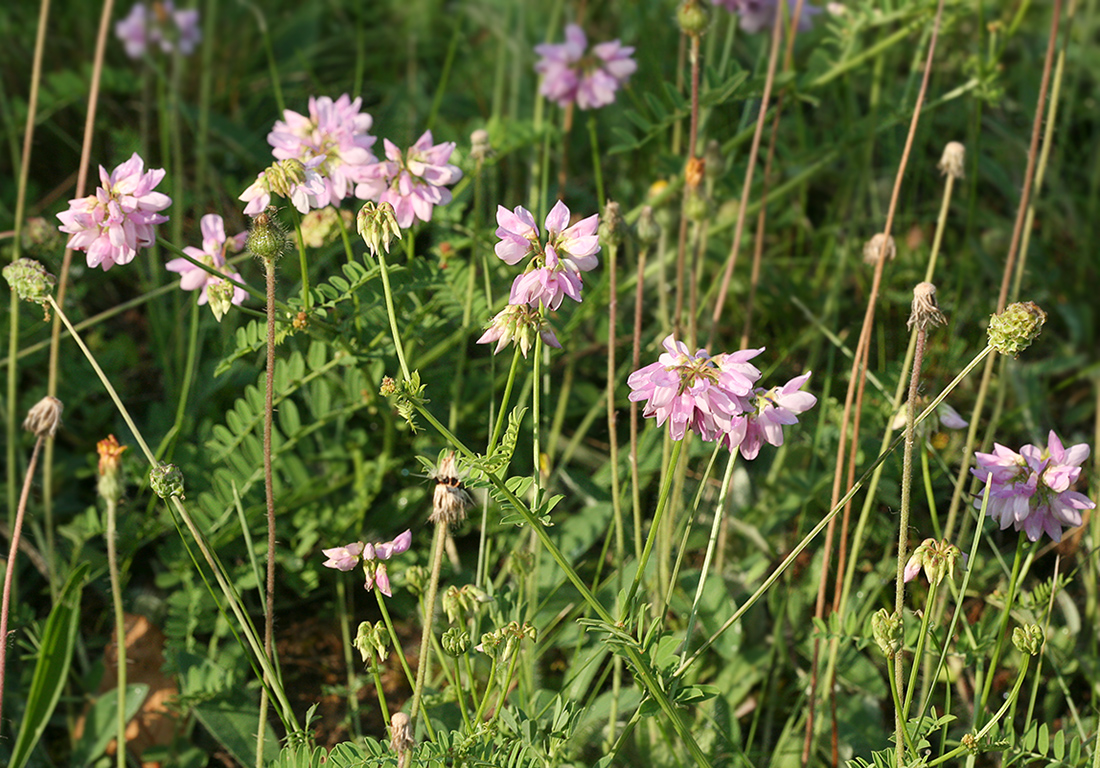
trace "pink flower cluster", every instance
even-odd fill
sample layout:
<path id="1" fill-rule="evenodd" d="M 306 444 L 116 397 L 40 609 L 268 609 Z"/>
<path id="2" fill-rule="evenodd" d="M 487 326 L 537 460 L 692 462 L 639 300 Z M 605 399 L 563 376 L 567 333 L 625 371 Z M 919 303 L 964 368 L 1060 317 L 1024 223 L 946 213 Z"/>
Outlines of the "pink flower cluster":
<path id="1" fill-rule="evenodd" d="M 135 4 L 126 18 L 116 23 L 115 34 L 123 43 L 127 55 L 134 59 L 142 58 L 150 45 L 158 45 L 163 52 L 169 53 L 177 48 L 181 54 L 190 55 L 201 40 L 198 9 L 176 9 L 172 0 L 157 0 L 150 8 L 141 2 Z"/>
<path id="2" fill-rule="evenodd" d="M 520 205 L 511 211 L 498 205 L 496 235 L 500 240 L 495 247 L 496 256 L 511 266 L 530 259 L 524 272 L 515 278 L 510 292 L 509 305 L 492 320 L 487 330 L 477 343 L 498 342 L 497 353 L 510 342 L 517 343 L 525 355 L 537 335 L 552 347 L 561 347 L 542 313 L 542 309 L 557 310 L 566 296 L 578 302 L 582 301 L 583 273 L 594 269 L 598 263 L 596 255 L 600 250 L 598 234 L 598 214 L 594 214 L 570 226 L 570 211 L 562 201 L 558 201 L 544 220 L 546 236 L 544 241 L 531 213 Z"/>
<path id="3" fill-rule="evenodd" d="M 101 184 L 93 195 L 69 201 L 69 210 L 56 214 L 62 223 L 60 231 L 71 235 L 66 247 L 86 252 L 88 267 L 101 266 L 104 272 L 116 264 L 127 264 L 135 257 L 138 248 L 150 245 L 155 241 L 155 226 L 169 219 L 158 212 L 169 206 L 172 201 L 166 194 L 152 191 L 166 175 L 163 169 L 144 170 L 144 160 L 135 153 L 109 174 L 103 166 L 99 167 Z"/>
<path id="4" fill-rule="evenodd" d="M 1046 449 L 1028 443 L 1017 453 L 995 442 L 993 453 L 975 452 L 976 467 L 970 472 L 989 487 L 988 515 L 998 521 L 1002 530 L 1012 525 L 1015 530 L 1024 532 L 1031 541 L 1037 541 L 1044 531 L 1056 542 L 1061 540 L 1062 526 L 1076 527 L 1082 524 L 1081 511 L 1095 508 L 1095 503 L 1083 494 L 1069 490 L 1081 475 L 1081 464 L 1091 455 L 1087 444 L 1078 444 L 1065 449 L 1055 432 L 1050 430 Z M 975 508 L 981 508 L 982 498 L 974 501 Z"/>
<path id="5" fill-rule="evenodd" d="M 227 238 L 222 217 L 216 214 L 208 214 L 202 217 L 200 225 L 203 238 L 201 249 L 187 245 L 183 250 L 187 255 L 218 270 L 227 276 L 239 282 L 243 282 L 241 275 L 226 266 L 226 254 L 227 250 L 237 253 L 244 249 L 247 233 L 243 231 L 231 238 Z M 180 288 L 187 291 L 202 290 L 197 304 L 204 305 L 208 303 L 208 287 L 219 284 L 223 281 L 182 258 L 175 258 L 165 264 L 166 269 L 181 274 Z M 247 298 L 247 292 L 239 287 L 233 286 L 232 304 L 239 305 Z"/>
<path id="6" fill-rule="evenodd" d="M 448 162 L 456 146 L 454 142 L 435 144 L 430 130 L 424 132 L 417 141 L 404 153 L 388 139 L 383 140 L 387 160 L 375 163 L 365 168 L 355 191 L 357 197 L 378 202 L 388 202 L 393 206 L 398 225 L 402 228 L 409 228 L 416 220 L 431 221 L 433 207 L 451 202 L 453 193 L 445 186 L 454 184 L 462 178 L 462 170 Z"/>
<path id="7" fill-rule="evenodd" d="M 574 103 L 583 110 L 598 108 L 614 102 L 616 92 L 637 68 L 636 62 L 631 58 L 635 48 L 621 45 L 618 40 L 597 44 L 588 52 L 587 36 L 576 23 L 566 26 L 564 43 L 556 44 L 547 43 L 536 46 L 534 50 L 541 57 L 534 67 L 543 77 L 540 93 L 562 106 Z"/>
<path id="8" fill-rule="evenodd" d="M 279 160 L 298 159 L 310 170 L 316 170 L 322 180 L 320 191 L 309 193 L 308 200 L 310 208 L 322 208 L 330 204 L 336 204 L 351 195 L 357 184 L 370 180 L 366 170 L 376 159 L 370 150 L 377 139 L 368 133 L 372 125 L 372 116 L 360 111 L 361 98 L 351 99 L 346 93 L 334 100 L 329 97 L 309 97 L 307 116 L 288 109 L 283 112 L 284 119 L 276 122 L 267 138 L 273 149 L 273 156 Z"/>
<path id="9" fill-rule="evenodd" d="M 780 0 L 713 0 L 714 4 L 738 15 L 740 28 L 749 33 L 755 33 L 767 28 L 772 28 L 780 14 L 779 4 Z M 812 17 L 822 11 L 807 2 L 803 2 L 799 20 L 799 31 L 808 31 L 813 25 Z M 790 0 L 781 0 L 787 3 L 787 14 L 793 13 L 795 3 Z"/>
<path id="10" fill-rule="evenodd" d="M 368 591 L 375 588 L 388 597 L 392 597 L 391 585 L 387 574 L 385 562 L 395 555 L 403 553 L 410 548 L 412 540 L 411 530 L 407 530 L 391 541 L 376 544 L 359 542 L 355 542 L 344 546 L 321 550 L 328 559 L 322 565 L 346 572 L 362 562 L 366 578 L 364 586 Z"/>
<path id="11" fill-rule="evenodd" d="M 816 405 L 816 397 L 800 389 L 810 377 L 809 371 L 780 387 L 769 389 L 753 387 L 762 374 L 750 361 L 764 350 L 750 349 L 710 356 L 703 348 L 691 354 L 687 346 L 670 335 L 663 342 L 665 351 L 656 362 L 641 368 L 628 377 L 631 402 L 645 402 L 643 416 L 656 418 L 658 427 L 668 421 L 671 439 L 682 440 L 690 428 L 706 441 L 721 440 L 731 451 L 738 448 L 746 459 L 756 458 L 763 443 L 779 446 L 783 444 L 782 427 L 797 423 L 797 415 Z"/>

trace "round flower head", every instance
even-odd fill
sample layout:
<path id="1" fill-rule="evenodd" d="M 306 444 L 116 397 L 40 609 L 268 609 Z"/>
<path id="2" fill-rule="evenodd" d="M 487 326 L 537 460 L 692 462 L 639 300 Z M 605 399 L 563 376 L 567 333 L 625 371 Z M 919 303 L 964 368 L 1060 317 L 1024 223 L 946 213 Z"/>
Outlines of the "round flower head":
<path id="1" fill-rule="evenodd" d="M 615 93 L 638 67 L 632 56 L 634 47 L 623 46 L 616 40 L 598 44 L 588 53 L 586 35 L 577 24 L 566 26 L 564 43 L 557 44 L 545 43 L 535 47 L 535 53 L 541 57 L 534 67 L 543 77 L 540 93 L 562 106 L 575 102 L 580 109 L 594 109 L 613 103 Z"/>
<path id="2" fill-rule="evenodd" d="M 56 214 L 62 223 L 60 231 L 71 234 L 66 247 L 85 252 L 88 267 L 100 266 L 105 271 L 117 264 L 127 264 L 135 257 L 138 248 L 152 244 L 155 240 L 155 226 L 169 219 L 158 212 L 169 206 L 172 200 L 166 195 L 153 190 L 166 175 L 163 169 L 144 170 L 144 161 L 136 153 L 109 174 L 103 166 L 99 167 L 101 184 L 93 195 L 69 201 L 69 210 Z"/>
<path id="3" fill-rule="evenodd" d="M 545 245 L 540 239 L 540 232 L 530 212 L 520 206 L 510 212 L 499 205 L 497 215 L 498 227 L 496 234 L 501 240 L 495 247 L 496 255 L 511 266 L 528 257 L 532 259 L 525 272 L 513 281 L 509 302 L 514 305 L 525 304 L 538 308 L 541 304 L 550 309 L 557 309 L 566 295 L 580 303 L 583 283 L 581 273 L 592 270 L 599 263 L 596 255 L 600 250 L 598 234 L 599 216 L 594 214 L 569 227 L 570 211 L 562 201 L 558 201 L 545 219 L 546 238 Z"/>
<path id="4" fill-rule="evenodd" d="M 359 198 L 389 203 L 393 206 L 398 224 L 402 228 L 408 228 L 416 221 L 431 221 L 433 206 L 448 204 L 452 199 L 452 192 L 445 187 L 459 181 L 463 174 L 458 167 L 448 162 L 456 145 L 453 141 L 434 144 L 431 130 L 424 132 L 413 146 L 404 153 L 389 140 L 383 140 L 387 159 L 366 167 L 355 191 Z"/>
<path id="5" fill-rule="evenodd" d="M 360 112 L 361 98 L 351 100 L 347 93 L 334 100 L 329 97 L 310 97 L 308 104 L 308 116 L 286 109 L 283 114 L 284 119 L 276 122 L 267 138 L 273 149 L 273 155 L 279 160 L 296 159 L 305 164 L 312 160 L 319 159 L 313 166 L 321 176 L 322 182 L 320 191 L 310 193 L 309 207 L 319 208 L 338 203 L 353 193 L 355 185 L 367 179 L 366 170 L 376 159 L 370 150 L 377 139 L 367 133 L 373 124 L 370 114 Z"/>
<path id="6" fill-rule="evenodd" d="M 127 55 L 134 59 L 141 58 L 151 44 L 157 44 L 166 54 L 177 48 L 181 54 L 190 55 L 201 40 L 201 30 L 199 26 L 199 12 L 194 9 L 175 10 L 173 0 L 157 0 L 151 9 L 141 2 L 135 4 L 126 18 L 116 23 L 115 30 L 116 36 L 123 42 Z"/>
<path id="7" fill-rule="evenodd" d="M 1068 489 L 1079 479 L 1082 464 L 1091 452 L 1086 444 L 1078 444 L 1066 449 L 1052 429 L 1048 437 L 1048 446 L 1044 449 L 1031 444 L 1021 447 L 1019 454 L 995 442 L 993 454 L 975 452 L 976 467 L 970 471 L 989 487 L 988 515 L 998 521 L 1002 530 L 1012 525 L 1016 531 L 1024 531 L 1030 540 L 1037 541 L 1044 531 L 1055 541 L 1061 541 L 1062 526 L 1076 527 L 1082 524 L 1081 511 L 1095 508 L 1095 503 L 1084 495 Z M 977 498 L 974 503 L 976 508 L 981 508 L 982 498 Z"/>
<path id="8" fill-rule="evenodd" d="M 656 417 L 658 427 L 668 421 L 671 439 L 682 440 L 689 428 L 708 441 L 717 439 L 732 429 L 733 421 L 751 407 L 748 397 L 761 373 L 747 361 L 762 352 L 764 348 L 711 357 L 704 348 L 691 355 L 686 346 L 670 335 L 662 342 L 665 350 L 656 363 L 645 366 L 628 376 L 629 398 L 633 402 L 645 401 L 643 415 Z"/>
<path id="9" fill-rule="evenodd" d="M 206 214 L 201 221 L 201 230 L 203 237 L 203 245 L 202 249 L 191 246 L 184 247 L 184 253 L 198 261 L 202 262 L 239 282 L 243 282 L 243 277 L 226 266 L 226 251 L 239 252 L 243 249 L 247 232 L 242 232 L 232 238 L 226 238 L 222 216 L 215 214 Z M 198 302 L 202 306 L 209 302 L 208 288 L 223 281 L 182 258 L 169 260 L 165 265 L 166 269 L 181 274 L 180 288 L 187 291 L 202 290 Z M 232 304 L 240 305 L 247 297 L 247 292 L 239 287 L 233 285 Z"/>

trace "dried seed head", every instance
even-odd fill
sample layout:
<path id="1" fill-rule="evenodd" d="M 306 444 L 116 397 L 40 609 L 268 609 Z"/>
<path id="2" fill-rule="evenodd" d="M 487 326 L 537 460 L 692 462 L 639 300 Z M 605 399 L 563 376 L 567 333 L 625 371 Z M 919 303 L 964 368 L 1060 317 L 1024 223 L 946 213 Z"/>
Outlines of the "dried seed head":
<path id="1" fill-rule="evenodd" d="M 896 256 L 896 245 L 893 237 L 887 238 L 884 233 L 878 233 L 866 242 L 863 248 L 863 259 L 866 264 L 875 264 L 879 260 L 880 255 L 884 255 L 886 260 L 893 260 Z M 885 250 L 883 246 L 885 240 Z"/>
<path id="2" fill-rule="evenodd" d="M 951 141 L 945 147 L 938 167 L 942 174 L 948 175 L 957 180 L 961 180 L 964 176 L 965 152 L 965 147 L 961 142 Z"/>
<path id="3" fill-rule="evenodd" d="M 396 712 L 391 718 L 390 728 L 391 736 L 390 746 L 399 757 L 399 763 L 403 761 L 405 753 L 409 751 L 415 743 L 411 728 L 410 716 L 402 712 Z"/>
<path id="4" fill-rule="evenodd" d="M 116 501 L 122 496 L 123 484 L 120 475 L 121 456 L 127 447 L 119 444 L 114 435 L 110 434 L 106 439 L 98 441 L 97 446 L 98 460 L 98 473 L 97 490 L 101 497 L 108 501 Z"/>
<path id="5" fill-rule="evenodd" d="M 466 508 L 472 505 L 473 501 L 461 480 L 455 462 L 453 452 L 449 452 L 443 458 L 434 477 L 436 485 L 433 495 L 433 510 L 429 520 L 435 524 L 454 525 L 466 519 Z"/>
<path id="6" fill-rule="evenodd" d="M 930 326 L 942 325 L 946 323 L 946 317 L 939 308 L 936 298 L 936 288 L 931 282 L 921 282 L 914 289 L 911 315 L 906 326 L 911 329 L 915 326 L 920 330 L 925 330 Z"/>
<path id="7" fill-rule="evenodd" d="M 1016 357 L 1032 343 L 1038 336 L 1046 319 L 1046 314 L 1039 306 L 1032 302 L 1019 302 L 1010 305 L 1001 313 L 991 318 L 987 333 L 989 344 L 1000 353 Z"/>
<path id="8" fill-rule="evenodd" d="M 51 396 L 46 396 L 30 409 L 23 423 L 23 428 L 35 434 L 37 438 L 53 437 L 61 423 L 61 414 L 63 410 L 63 403 L 58 399 Z"/>

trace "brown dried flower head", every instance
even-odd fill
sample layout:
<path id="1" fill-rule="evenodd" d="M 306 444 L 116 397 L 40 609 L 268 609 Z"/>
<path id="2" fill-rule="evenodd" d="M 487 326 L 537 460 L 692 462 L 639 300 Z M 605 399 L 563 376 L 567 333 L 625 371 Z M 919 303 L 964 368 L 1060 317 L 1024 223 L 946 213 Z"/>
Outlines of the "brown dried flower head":
<path id="1" fill-rule="evenodd" d="M 472 498 L 459 476 L 454 453 L 450 452 L 443 457 L 434 476 L 436 486 L 433 495 L 433 510 L 429 520 L 435 524 L 454 525 L 466 519 L 466 509 L 473 504 Z"/>
<path id="2" fill-rule="evenodd" d="M 61 423 L 61 414 L 63 410 L 63 403 L 58 399 L 51 396 L 46 396 L 30 409 L 23 424 L 24 429 L 33 433 L 40 438 L 53 437 Z"/>
<path id="3" fill-rule="evenodd" d="M 399 757 L 399 764 L 408 765 L 407 754 L 415 743 L 412 731 L 410 718 L 406 713 L 396 712 L 391 718 L 390 728 L 391 736 L 390 746 Z"/>
<path id="4" fill-rule="evenodd" d="M 946 323 L 946 318 L 943 312 L 939 309 L 936 297 L 936 287 L 931 282 L 920 282 L 914 289 L 911 315 L 906 326 L 911 329 L 915 326 L 920 330 L 925 330 L 930 326 L 938 326 Z"/>
<path id="5" fill-rule="evenodd" d="M 965 148 L 963 144 L 956 141 L 951 141 L 945 147 L 941 159 L 938 165 L 939 170 L 944 174 L 949 176 L 957 180 L 961 180 L 964 176 L 965 152 Z"/>
<path id="6" fill-rule="evenodd" d="M 882 233 L 878 233 L 865 243 L 863 250 L 863 259 L 866 264 L 874 264 L 880 259 L 880 254 L 884 255 L 886 260 L 893 260 L 896 256 L 896 245 L 892 236 L 888 238 Z M 885 250 L 883 250 L 884 239 L 886 241 Z"/>

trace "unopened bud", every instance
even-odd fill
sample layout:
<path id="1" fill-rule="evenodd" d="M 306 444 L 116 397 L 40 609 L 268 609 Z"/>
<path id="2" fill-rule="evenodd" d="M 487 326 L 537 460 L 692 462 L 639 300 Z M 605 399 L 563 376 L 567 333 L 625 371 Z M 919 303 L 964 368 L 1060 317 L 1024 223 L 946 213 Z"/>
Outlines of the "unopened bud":
<path id="1" fill-rule="evenodd" d="M 208 305 L 219 323 L 231 307 L 236 288 L 227 280 L 211 280 L 207 285 L 207 291 Z"/>
<path id="2" fill-rule="evenodd" d="M 492 148 L 490 142 L 490 137 L 488 131 L 484 129 L 477 129 L 471 133 L 470 137 L 471 145 L 470 155 L 476 162 L 482 162 L 492 155 Z"/>
<path id="3" fill-rule="evenodd" d="M 705 175 L 708 181 L 712 183 L 718 180 L 723 174 L 725 170 L 725 160 L 722 154 L 721 147 L 721 143 L 716 139 L 711 139 L 707 144 L 704 156 L 705 160 Z"/>
<path id="4" fill-rule="evenodd" d="M 639 243 L 644 247 L 649 247 L 656 243 L 660 236 L 661 228 L 656 220 L 652 206 L 646 205 L 642 209 L 635 227 L 635 234 Z"/>
<path id="5" fill-rule="evenodd" d="M 1032 343 L 1039 335 L 1046 319 L 1046 314 L 1039 306 L 1032 302 L 1019 302 L 1010 305 L 1000 314 L 992 316 L 987 333 L 989 344 L 1000 353 L 1016 357 Z"/>
<path id="6" fill-rule="evenodd" d="M 620 245 L 623 238 L 624 224 L 619 203 L 609 200 L 606 204 L 602 215 L 599 221 L 599 240 L 605 245 L 611 247 Z"/>
<path id="7" fill-rule="evenodd" d="M 442 636 L 441 641 L 442 646 L 445 652 L 449 655 L 456 658 L 465 654 L 469 648 L 470 644 L 470 637 L 468 633 L 456 627 L 452 627 L 445 631 Z"/>
<path id="8" fill-rule="evenodd" d="M 112 434 L 97 443 L 98 463 L 98 474 L 97 491 L 104 500 L 117 502 L 121 498 L 123 490 L 120 468 L 122 454 L 126 450 L 126 446 L 120 445 L 114 435 Z"/>
<path id="9" fill-rule="evenodd" d="M 705 33 L 710 23 L 710 10 L 699 0 L 684 0 L 677 9 L 677 20 L 684 34 L 691 36 L 700 36 Z"/>
<path id="10" fill-rule="evenodd" d="M 874 639 L 884 656 L 893 656 L 901 648 L 902 640 L 902 623 L 896 614 L 889 613 L 884 607 L 874 614 L 871 619 L 872 631 Z"/>
<path id="11" fill-rule="evenodd" d="M 1033 656 L 1038 654 L 1044 642 L 1044 633 L 1038 625 L 1032 624 L 1022 627 L 1018 627 L 1013 631 L 1012 640 L 1015 647 L 1022 653 L 1026 653 Z"/>
<path id="12" fill-rule="evenodd" d="M 29 411 L 23 423 L 23 428 L 35 434 L 37 438 L 53 437 L 61 423 L 61 416 L 63 409 L 63 403 L 58 399 L 51 396 L 46 396 L 33 406 Z"/>
<path id="13" fill-rule="evenodd" d="M 21 300 L 27 301 L 46 306 L 56 284 L 56 278 L 40 263 L 32 259 L 22 258 L 14 261 L 3 268 L 2 273 L 11 288 Z"/>
<path id="14" fill-rule="evenodd" d="M 363 238 L 368 247 L 376 257 L 382 248 L 389 254 L 391 240 L 395 237 L 400 240 L 403 236 L 397 223 L 393 206 L 387 202 L 382 202 L 376 205 L 373 201 L 367 201 L 360 210 L 357 216 L 357 231 Z"/>

